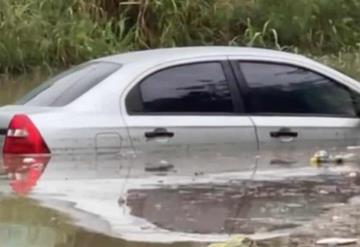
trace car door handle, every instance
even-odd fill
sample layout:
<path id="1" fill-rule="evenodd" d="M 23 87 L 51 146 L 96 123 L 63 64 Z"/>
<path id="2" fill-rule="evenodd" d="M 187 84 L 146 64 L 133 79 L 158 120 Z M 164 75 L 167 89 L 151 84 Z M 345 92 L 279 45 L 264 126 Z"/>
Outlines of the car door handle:
<path id="1" fill-rule="evenodd" d="M 277 131 L 271 132 L 270 131 L 270 136 L 273 138 L 297 138 L 298 136 L 298 132 L 291 131 L 290 129 L 284 128 Z"/>
<path id="2" fill-rule="evenodd" d="M 150 132 L 145 132 L 145 137 L 149 139 L 156 138 L 162 138 L 167 137 L 165 138 L 170 138 L 174 137 L 174 133 L 173 132 L 169 132 L 167 129 L 163 128 L 157 128 Z"/>

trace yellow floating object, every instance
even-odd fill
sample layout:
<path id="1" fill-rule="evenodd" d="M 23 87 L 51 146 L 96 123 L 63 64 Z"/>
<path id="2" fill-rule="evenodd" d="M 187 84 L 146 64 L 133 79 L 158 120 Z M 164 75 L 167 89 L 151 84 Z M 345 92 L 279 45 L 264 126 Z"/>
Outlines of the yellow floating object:
<path id="1" fill-rule="evenodd" d="M 231 239 L 225 242 L 221 243 L 215 243 L 208 246 L 209 247 L 257 247 L 257 246 L 256 242 L 245 236 L 239 235 L 232 237 Z"/>
<path id="2" fill-rule="evenodd" d="M 311 157 L 310 161 L 310 165 L 316 167 L 322 166 L 321 165 L 322 161 L 321 160 L 319 157 L 318 157 L 315 156 Z"/>
<path id="3" fill-rule="evenodd" d="M 329 154 L 325 151 L 320 151 L 316 153 L 310 158 L 310 166 L 321 167 L 323 163 L 324 164 L 328 164 L 343 165 L 346 163 L 357 163 L 359 162 L 359 158 L 353 153 L 342 153 L 334 155 Z"/>

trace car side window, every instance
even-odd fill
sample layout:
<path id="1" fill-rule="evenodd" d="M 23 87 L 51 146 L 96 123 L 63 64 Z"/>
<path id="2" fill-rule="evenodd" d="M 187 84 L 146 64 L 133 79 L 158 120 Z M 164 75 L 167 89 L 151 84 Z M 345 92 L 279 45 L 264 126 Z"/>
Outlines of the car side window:
<path id="1" fill-rule="evenodd" d="M 294 66 L 272 63 L 250 62 L 240 62 L 240 67 L 246 81 L 248 89 L 245 98 L 245 105 L 249 113 L 260 114 L 279 114 L 290 115 L 294 114 L 301 115 L 330 116 L 356 117 L 357 113 L 355 101 L 359 98 L 357 93 L 336 82 L 331 79 L 306 69 Z"/>
<path id="2" fill-rule="evenodd" d="M 190 64 L 167 68 L 157 72 L 149 76 L 132 89 L 126 99 L 126 105 L 129 114 L 157 114 L 161 113 L 172 114 L 194 114 L 203 113 L 207 114 L 216 113 L 234 113 L 233 102 L 229 85 L 223 70 L 221 63 L 215 62 L 202 63 Z"/>

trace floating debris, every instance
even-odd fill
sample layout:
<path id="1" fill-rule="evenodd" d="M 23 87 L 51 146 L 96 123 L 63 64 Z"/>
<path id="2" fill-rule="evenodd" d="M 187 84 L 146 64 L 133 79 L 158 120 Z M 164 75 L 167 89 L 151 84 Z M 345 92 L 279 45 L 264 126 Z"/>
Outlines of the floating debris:
<path id="1" fill-rule="evenodd" d="M 215 243 L 208 246 L 209 247 L 257 247 L 257 246 L 256 242 L 245 236 L 239 235 L 232 237 L 231 239 L 225 242 L 221 243 Z"/>
<path id="2" fill-rule="evenodd" d="M 316 152 L 310 159 L 310 164 L 314 166 L 320 166 L 323 164 L 331 164 L 342 165 L 345 163 L 351 162 L 355 162 L 356 160 L 356 155 L 353 153 L 349 153 L 333 155 L 329 154 L 327 151 L 323 150 Z"/>
<path id="3" fill-rule="evenodd" d="M 326 238 L 328 239 L 323 239 L 316 242 L 317 245 L 336 246 L 341 245 L 349 245 L 358 243 L 358 239 L 352 238 Z"/>

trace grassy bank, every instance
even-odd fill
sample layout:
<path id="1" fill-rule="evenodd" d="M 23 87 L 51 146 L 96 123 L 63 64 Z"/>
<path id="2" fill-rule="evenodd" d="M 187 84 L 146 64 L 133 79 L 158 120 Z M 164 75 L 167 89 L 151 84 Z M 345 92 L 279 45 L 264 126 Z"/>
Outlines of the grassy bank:
<path id="1" fill-rule="evenodd" d="M 343 68 L 341 54 L 357 54 L 360 42 L 360 2 L 356 0 L 339 0 L 335 1 L 323 0 L 204 0 L 143 0 L 135 1 L 113 0 L 0 0 L 0 72 L 23 72 L 36 67 L 66 67 L 94 57 L 130 50 L 163 47 L 197 45 L 235 45 L 258 46 L 299 52 L 318 56 L 322 59 L 336 60 L 336 65 Z M 323 57 L 325 53 L 329 58 Z"/>

